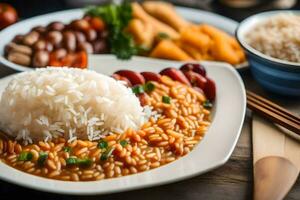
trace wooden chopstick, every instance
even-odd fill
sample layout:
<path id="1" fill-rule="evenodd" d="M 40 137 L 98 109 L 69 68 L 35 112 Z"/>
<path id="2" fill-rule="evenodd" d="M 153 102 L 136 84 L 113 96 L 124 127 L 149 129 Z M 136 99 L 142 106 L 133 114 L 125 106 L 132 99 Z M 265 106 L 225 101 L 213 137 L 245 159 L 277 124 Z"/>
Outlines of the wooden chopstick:
<path id="1" fill-rule="evenodd" d="M 285 109 L 276 104 L 265 99 L 264 98 L 252 93 L 252 92 L 247 91 L 247 104 L 248 108 L 261 115 L 282 126 L 295 133 L 299 136 L 300 136 L 300 118 L 297 116 L 291 113 Z"/>
<path id="2" fill-rule="evenodd" d="M 300 125 L 300 117 L 295 115 L 294 114 L 290 112 L 278 105 L 264 98 L 249 91 L 247 91 L 247 99 L 250 99 L 256 103 L 270 110 L 275 113 L 284 117 L 290 120 L 299 125 Z"/>

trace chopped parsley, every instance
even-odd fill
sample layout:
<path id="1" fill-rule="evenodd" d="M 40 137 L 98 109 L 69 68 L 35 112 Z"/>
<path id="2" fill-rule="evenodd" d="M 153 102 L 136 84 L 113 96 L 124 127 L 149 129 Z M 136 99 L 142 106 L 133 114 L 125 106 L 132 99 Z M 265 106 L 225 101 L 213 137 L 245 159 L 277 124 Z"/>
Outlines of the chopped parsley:
<path id="1" fill-rule="evenodd" d="M 172 103 L 171 102 L 171 98 L 168 96 L 162 96 L 162 102 L 168 104 Z"/>
<path id="2" fill-rule="evenodd" d="M 101 139 L 98 143 L 97 147 L 100 149 L 106 149 L 108 146 L 108 144 L 105 140 Z"/>
<path id="3" fill-rule="evenodd" d="M 205 100 L 203 103 L 203 107 L 207 109 L 209 109 L 213 107 L 213 105 L 209 100 Z"/>
<path id="4" fill-rule="evenodd" d="M 30 152 L 26 152 L 25 151 L 21 152 L 18 158 L 18 161 L 28 161 L 32 160 L 33 156 L 34 155 Z"/>

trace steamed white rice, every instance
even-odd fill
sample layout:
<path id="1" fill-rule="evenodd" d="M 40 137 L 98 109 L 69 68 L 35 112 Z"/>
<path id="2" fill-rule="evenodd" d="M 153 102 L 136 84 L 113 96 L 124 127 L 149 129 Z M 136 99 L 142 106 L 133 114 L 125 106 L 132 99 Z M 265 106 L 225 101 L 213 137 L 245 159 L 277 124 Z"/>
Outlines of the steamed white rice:
<path id="1" fill-rule="evenodd" d="M 300 15 L 289 14 L 280 14 L 273 16 L 262 22 L 257 24 L 246 36 L 247 43 L 257 50 L 269 56 L 280 59 L 293 62 L 300 63 Z"/>
<path id="2" fill-rule="evenodd" d="M 0 107 L 0 128 L 8 134 L 14 137 L 18 140 L 22 140 L 26 143 L 31 143 L 32 141 L 51 140 L 53 137 L 64 136 L 69 142 L 76 139 L 82 139 L 97 140 L 112 132 L 119 133 L 128 128 L 138 129 L 143 124 L 147 117 L 137 97 L 127 88 L 120 82 L 110 77 L 99 74 L 93 71 L 68 68 L 47 68 L 29 72 L 24 72 L 17 75 L 10 82 L 6 88 L 1 98 Z"/>

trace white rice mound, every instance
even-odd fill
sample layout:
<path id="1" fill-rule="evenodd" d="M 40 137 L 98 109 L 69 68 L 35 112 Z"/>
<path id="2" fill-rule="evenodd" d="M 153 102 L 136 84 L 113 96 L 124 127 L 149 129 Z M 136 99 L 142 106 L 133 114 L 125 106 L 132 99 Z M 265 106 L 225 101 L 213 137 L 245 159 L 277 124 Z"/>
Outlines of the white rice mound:
<path id="1" fill-rule="evenodd" d="M 283 60 L 300 63 L 300 16 L 292 14 L 284 14 L 283 13 L 273 16 L 262 22 L 257 24 L 246 36 L 246 40 L 248 44 L 257 50 L 269 56 Z"/>
<path id="2" fill-rule="evenodd" d="M 11 80 L 2 95 L 0 105 L 0 128 L 9 135 L 28 144 L 34 141 L 49 140 L 59 136 L 63 136 L 70 142 L 76 139 L 80 139 L 97 140 L 112 132 L 116 133 L 120 133 L 128 128 L 138 129 L 147 119 L 145 112 L 138 99 L 131 90 L 118 81 L 110 77 L 89 70 L 85 70 L 70 68 L 56 68 L 38 69 L 31 72 L 24 72 L 17 75 Z"/>

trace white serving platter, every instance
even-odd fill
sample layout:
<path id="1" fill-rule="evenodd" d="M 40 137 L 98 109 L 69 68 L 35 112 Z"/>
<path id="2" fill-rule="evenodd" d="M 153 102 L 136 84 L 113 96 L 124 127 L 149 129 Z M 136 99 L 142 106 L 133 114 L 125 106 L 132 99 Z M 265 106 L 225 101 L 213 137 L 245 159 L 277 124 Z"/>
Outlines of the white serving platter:
<path id="1" fill-rule="evenodd" d="M 165 184 L 189 178 L 206 172 L 222 165 L 228 160 L 233 151 L 239 137 L 244 119 L 246 107 L 246 99 L 244 85 L 238 73 L 233 67 L 228 64 L 216 62 L 202 62 L 206 69 L 209 77 L 213 79 L 216 83 L 217 91 L 217 97 L 214 106 L 214 114 L 212 124 L 202 141 L 196 146 L 194 150 L 187 155 L 167 165 L 148 171 L 123 177 L 90 182 L 68 182 L 48 179 L 28 174 L 13 168 L 5 164 L 0 162 L 0 179 L 19 185 L 38 190 L 57 193 L 79 195 L 86 195 L 112 193 Z M 151 71 L 158 72 L 166 67 L 179 67 L 183 63 L 172 61 L 152 60 L 152 59 L 140 57 L 135 57 L 129 61 L 121 61 L 110 55 L 89 56 L 90 69 L 94 70 L 100 73 L 110 75 L 114 72 L 120 69 L 129 69 L 139 71 Z M 1 95 L 7 83 L 15 76 L 13 75 L 0 79 L 0 95 Z"/>
<path id="2" fill-rule="evenodd" d="M 14 69 L 18 71 L 27 71 L 35 69 L 32 68 L 16 64 L 9 61 L 4 57 L 4 49 L 5 45 L 9 43 L 13 39 L 15 35 L 28 33 L 33 27 L 40 25 L 45 26 L 54 21 L 60 21 L 64 23 L 68 23 L 73 20 L 81 18 L 84 14 L 83 9 L 73 9 L 71 10 L 61 11 L 47 14 L 38 16 L 18 22 L 1 31 L 0 32 L 0 63 L 7 67 Z M 189 8 L 179 7 L 175 7 L 179 14 L 188 20 L 197 23 L 206 23 L 217 27 L 234 36 L 238 23 L 235 21 L 217 14 L 205 11 Z M 245 67 L 248 63 L 242 63 L 234 68 L 240 69 Z"/>

